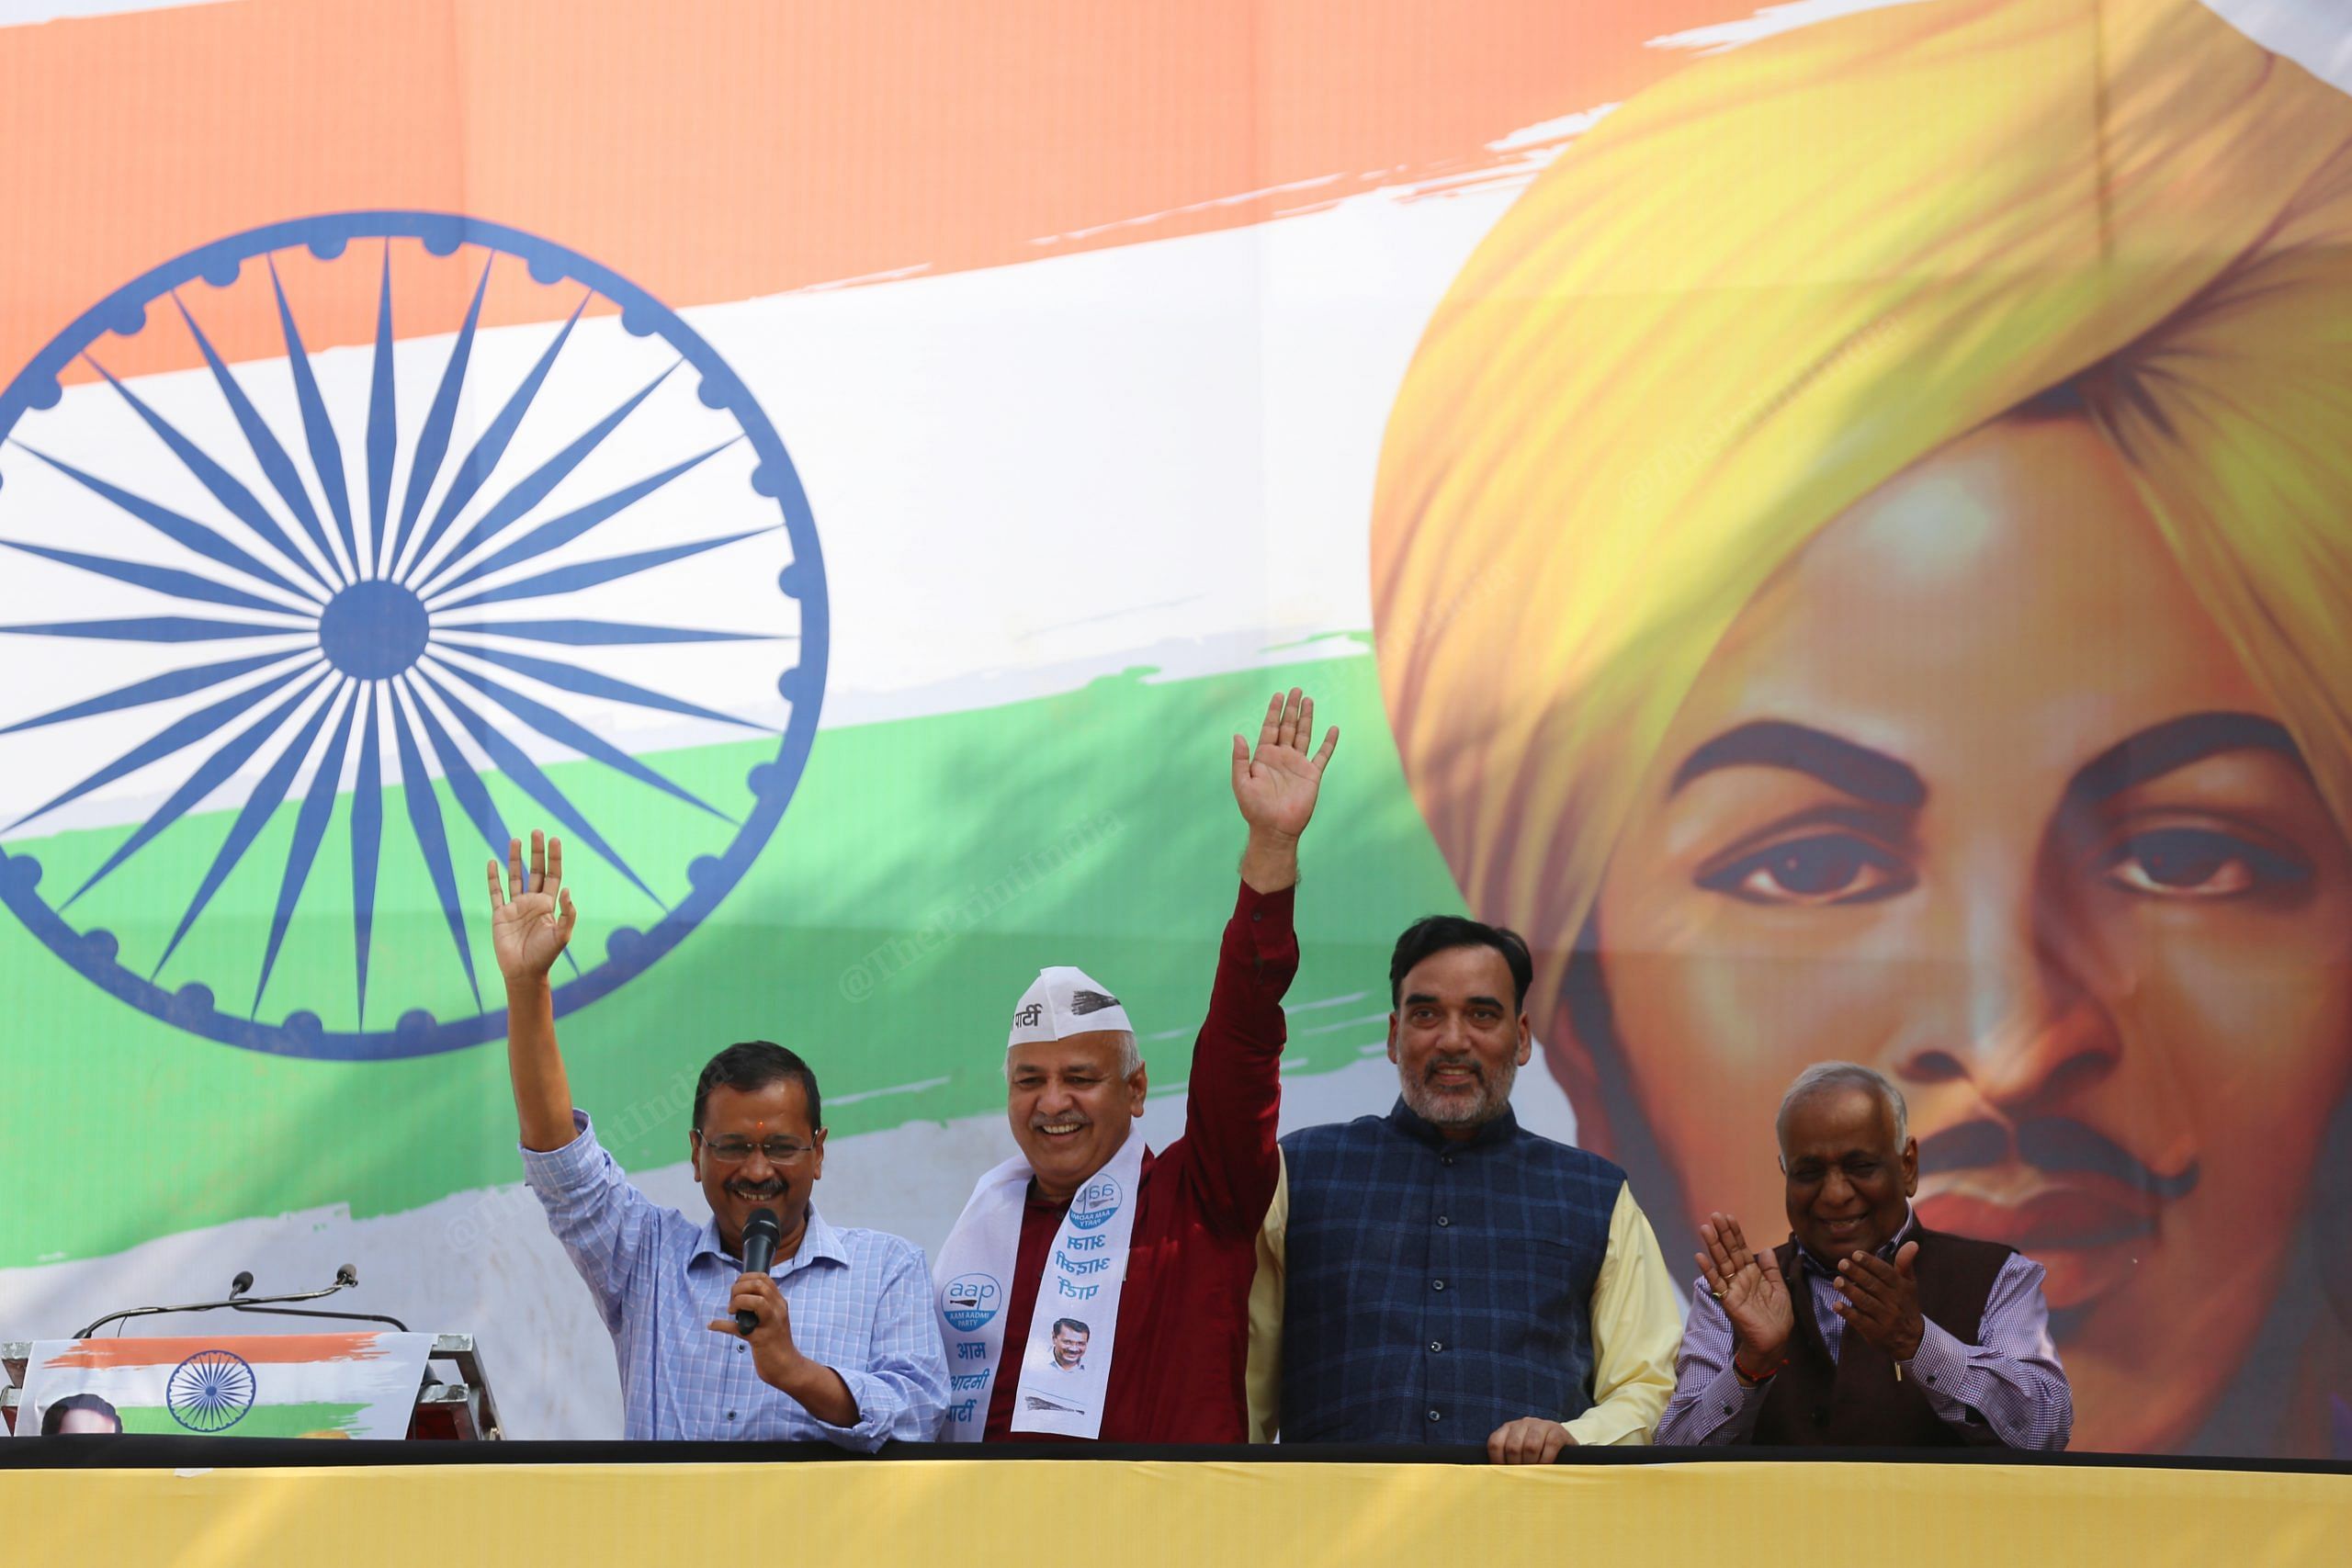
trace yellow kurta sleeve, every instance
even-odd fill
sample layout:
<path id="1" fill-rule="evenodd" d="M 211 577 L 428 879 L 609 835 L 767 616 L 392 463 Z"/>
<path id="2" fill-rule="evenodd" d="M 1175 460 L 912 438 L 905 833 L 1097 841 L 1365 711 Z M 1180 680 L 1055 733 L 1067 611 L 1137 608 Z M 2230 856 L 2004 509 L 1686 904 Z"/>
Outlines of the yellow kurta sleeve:
<path id="1" fill-rule="evenodd" d="M 1284 1253 L 1287 1211 L 1287 1165 L 1279 1171 L 1276 1188 L 1257 1240 L 1257 1267 L 1249 1300 L 1247 1359 L 1245 1375 L 1250 1442 L 1272 1442 L 1280 1425 L 1281 1342 L 1284 1300 Z"/>
<path id="2" fill-rule="evenodd" d="M 1611 1216 L 1608 1247 L 1589 1306 L 1595 1359 L 1593 1408 L 1565 1425 L 1581 1447 L 1649 1443 L 1674 1386 L 1674 1365 L 1683 1329 L 1679 1298 L 1650 1225 L 1627 1188 L 1622 1186 Z"/>

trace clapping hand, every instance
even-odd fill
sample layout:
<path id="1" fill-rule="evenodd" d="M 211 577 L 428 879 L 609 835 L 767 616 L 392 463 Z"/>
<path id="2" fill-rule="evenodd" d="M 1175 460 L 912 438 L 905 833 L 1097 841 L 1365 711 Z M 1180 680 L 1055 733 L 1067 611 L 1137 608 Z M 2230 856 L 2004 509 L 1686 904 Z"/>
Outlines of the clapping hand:
<path id="1" fill-rule="evenodd" d="M 1892 1263 L 1860 1250 L 1839 1264 L 1836 1287 L 1842 1298 L 1832 1308 L 1853 1331 L 1902 1363 L 1917 1355 L 1924 1335 L 1925 1322 L 1919 1306 L 1915 1268 L 1917 1243 L 1906 1242 L 1895 1254 Z"/>
<path id="2" fill-rule="evenodd" d="M 1770 1250 L 1752 1253 L 1735 1217 L 1718 1211 L 1699 1227 L 1704 1248 L 1695 1256 L 1710 1292 L 1725 1313 L 1735 1334 L 1734 1364 L 1752 1382 L 1774 1370 L 1782 1360 L 1795 1325 L 1792 1303 L 1775 1255 Z"/>

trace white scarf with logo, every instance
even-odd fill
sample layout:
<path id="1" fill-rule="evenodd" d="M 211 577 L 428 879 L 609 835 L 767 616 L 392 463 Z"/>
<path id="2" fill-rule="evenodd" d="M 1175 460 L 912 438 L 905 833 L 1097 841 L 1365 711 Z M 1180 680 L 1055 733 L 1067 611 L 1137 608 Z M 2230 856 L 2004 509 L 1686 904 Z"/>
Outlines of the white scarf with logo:
<path id="1" fill-rule="evenodd" d="M 1065 1214 L 1040 1277 L 1026 1340 L 1018 1356 L 1012 1430 L 1094 1439 L 1100 1432 L 1146 1142 L 1132 1131 L 1117 1155 L 1080 1189 Z M 952 1386 L 945 1441 L 978 1441 L 984 1434 L 990 1399 L 1003 1359 L 1004 1309 L 1010 1297 L 1031 1170 L 1025 1159 L 1015 1156 L 983 1176 L 943 1247 L 933 1274 Z M 1083 1344 L 1075 1367 L 1067 1368 L 1055 1359 L 1054 1328 L 1064 1323 L 1063 1345 Z"/>

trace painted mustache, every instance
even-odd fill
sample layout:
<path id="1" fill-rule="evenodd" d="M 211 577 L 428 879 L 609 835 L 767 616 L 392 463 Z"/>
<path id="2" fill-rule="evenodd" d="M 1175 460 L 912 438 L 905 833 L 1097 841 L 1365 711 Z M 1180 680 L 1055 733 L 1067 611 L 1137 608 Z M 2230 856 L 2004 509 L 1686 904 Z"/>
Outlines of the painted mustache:
<path id="1" fill-rule="evenodd" d="M 1989 1121 L 1970 1122 L 1935 1134 L 1922 1143 L 1918 1157 L 1921 1174 L 1950 1172 L 2007 1164 L 2013 1156 L 2032 1168 L 2053 1174 L 2079 1174 L 2104 1177 L 2158 1201 L 2171 1201 L 2193 1192 L 2201 1177 L 2201 1163 L 2192 1159 L 2179 1173 L 2168 1177 L 2154 1169 L 2106 1135 L 2069 1118 L 2030 1118 L 2011 1129 Z"/>

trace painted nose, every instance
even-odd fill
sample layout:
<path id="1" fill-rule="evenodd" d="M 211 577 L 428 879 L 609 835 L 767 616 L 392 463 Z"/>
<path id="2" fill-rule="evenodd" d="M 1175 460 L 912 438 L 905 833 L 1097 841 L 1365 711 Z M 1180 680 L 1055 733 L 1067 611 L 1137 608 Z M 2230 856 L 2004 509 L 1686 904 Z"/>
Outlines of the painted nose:
<path id="1" fill-rule="evenodd" d="M 1994 890 L 1968 903 L 1961 942 L 1948 976 L 1959 994 L 1949 998 L 1939 1037 L 1920 1039 L 1896 1064 L 1900 1077 L 1917 1086 L 1964 1080 L 1987 1110 L 2012 1122 L 2061 1108 L 2111 1074 L 2120 1058 L 2120 1038 L 2103 992 L 2107 991 L 2087 915 L 2044 886 L 2006 898 Z"/>

